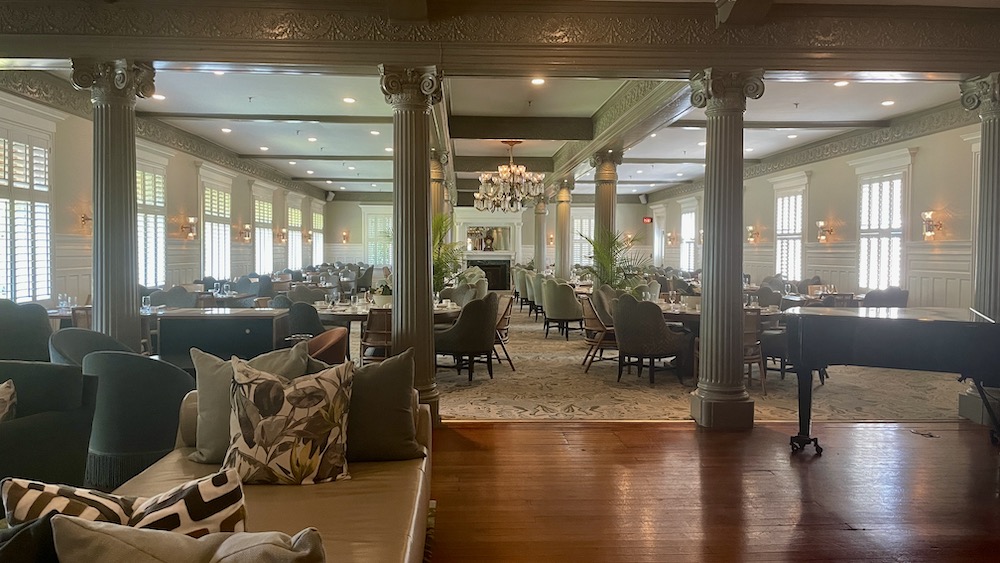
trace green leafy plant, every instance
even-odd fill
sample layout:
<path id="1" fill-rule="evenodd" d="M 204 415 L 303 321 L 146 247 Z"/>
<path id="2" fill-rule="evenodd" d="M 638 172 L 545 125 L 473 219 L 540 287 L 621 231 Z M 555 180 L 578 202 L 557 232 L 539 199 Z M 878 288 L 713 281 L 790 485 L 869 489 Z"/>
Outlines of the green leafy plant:
<path id="1" fill-rule="evenodd" d="M 453 229 L 453 220 L 450 214 L 438 214 L 432 218 L 432 243 L 433 291 L 438 292 L 444 289 L 448 279 L 452 277 L 462 266 L 462 256 L 461 244 L 457 242 L 447 242 L 448 233 Z"/>
<path id="2" fill-rule="evenodd" d="M 627 239 L 623 233 L 599 228 L 592 238 L 582 234 L 580 235 L 591 244 L 593 264 L 581 267 L 580 271 L 591 278 L 594 282 L 596 287 L 606 284 L 616 289 L 629 290 L 643 282 L 642 272 L 649 263 L 648 257 L 632 249 L 633 244 L 639 240 L 635 238 Z"/>
<path id="3" fill-rule="evenodd" d="M 385 281 L 381 281 L 379 286 L 374 289 L 372 293 L 375 295 L 381 295 L 388 296 L 392 295 L 392 289 L 390 285 Z"/>

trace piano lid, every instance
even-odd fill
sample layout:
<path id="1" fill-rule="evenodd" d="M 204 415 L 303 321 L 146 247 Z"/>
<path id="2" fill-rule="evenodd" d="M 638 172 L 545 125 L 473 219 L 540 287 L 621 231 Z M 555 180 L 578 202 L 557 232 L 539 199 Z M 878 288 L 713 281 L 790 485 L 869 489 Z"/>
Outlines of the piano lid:
<path id="1" fill-rule="evenodd" d="M 792 315 L 803 317 L 823 316 L 824 317 L 894 319 L 916 321 L 923 321 L 973 323 L 984 323 L 995 324 L 993 320 L 970 308 L 965 309 L 957 308 L 911 307 L 903 308 L 887 307 L 795 307 L 784 311 L 784 315 Z"/>

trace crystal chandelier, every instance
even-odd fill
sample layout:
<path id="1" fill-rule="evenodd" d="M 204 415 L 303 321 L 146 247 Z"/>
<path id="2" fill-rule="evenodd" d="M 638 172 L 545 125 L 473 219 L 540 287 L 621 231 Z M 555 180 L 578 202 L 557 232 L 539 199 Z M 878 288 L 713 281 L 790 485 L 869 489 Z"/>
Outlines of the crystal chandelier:
<path id="1" fill-rule="evenodd" d="M 521 210 L 522 203 L 526 200 L 539 197 L 544 191 L 543 179 L 545 174 L 527 172 L 523 165 L 515 165 L 513 161 L 512 148 L 522 141 L 509 140 L 502 142 L 508 146 L 509 164 L 499 166 L 496 173 L 484 173 L 480 175 L 481 185 L 478 192 L 474 195 L 476 209 L 481 211 L 486 210 L 493 212 L 499 210 L 505 212 L 517 212 Z"/>

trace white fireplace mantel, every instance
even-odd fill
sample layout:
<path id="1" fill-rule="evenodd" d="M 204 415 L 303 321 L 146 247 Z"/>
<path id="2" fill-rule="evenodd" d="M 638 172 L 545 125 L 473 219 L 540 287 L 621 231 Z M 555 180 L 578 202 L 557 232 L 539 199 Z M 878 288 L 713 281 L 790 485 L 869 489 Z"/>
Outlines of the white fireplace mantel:
<path id="1" fill-rule="evenodd" d="M 512 248 L 504 250 L 486 251 L 465 251 L 465 260 L 508 260 L 514 263 L 521 262 L 522 230 L 522 213 L 511 213 L 479 211 L 471 207 L 459 207 L 454 209 L 455 235 L 455 240 L 463 242 L 468 227 L 509 227 L 511 232 L 511 244 Z"/>

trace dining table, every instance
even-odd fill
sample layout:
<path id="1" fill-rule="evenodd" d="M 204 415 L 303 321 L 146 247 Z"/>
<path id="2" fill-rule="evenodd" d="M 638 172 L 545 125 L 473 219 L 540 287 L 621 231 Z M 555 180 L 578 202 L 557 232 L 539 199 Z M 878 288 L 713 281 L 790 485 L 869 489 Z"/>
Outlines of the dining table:
<path id="1" fill-rule="evenodd" d="M 321 322 L 348 327 L 347 340 L 347 349 L 351 350 L 350 339 L 351 326 L 353 322 L 362 322 L 367 319 L 369 310 L 379 307 L 365 303 L 354 306 L 347 304 L 336 303 L 326 307 L 315 305 Z M 453 302 L 435 304 L 433 311 L 433 324 L 440 324 L 454 322 L 460 315 L 462 307 Z"/>

